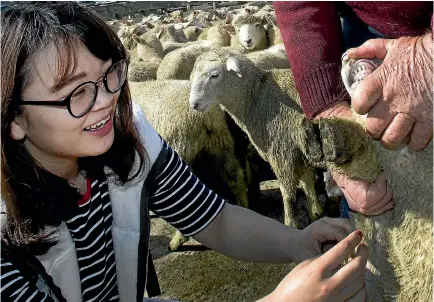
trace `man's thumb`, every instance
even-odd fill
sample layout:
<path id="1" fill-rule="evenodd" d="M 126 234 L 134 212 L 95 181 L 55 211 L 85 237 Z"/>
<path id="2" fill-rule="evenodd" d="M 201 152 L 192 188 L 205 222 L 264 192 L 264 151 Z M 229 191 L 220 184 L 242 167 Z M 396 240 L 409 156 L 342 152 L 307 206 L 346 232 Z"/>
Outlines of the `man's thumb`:
<path id="1" fill-rule="evenodd" d="M 381 60 L 385 60 L 384 59 L 387 53 L 391 46 L 392 40 L 386 39 L 372 39 L 367 41 L 360 46 L 356 48 L 350 49 L 347 53 L 349 57 L 355 59 L 359 58 L 367 59 L 372 58 L 376 58 Z"/>

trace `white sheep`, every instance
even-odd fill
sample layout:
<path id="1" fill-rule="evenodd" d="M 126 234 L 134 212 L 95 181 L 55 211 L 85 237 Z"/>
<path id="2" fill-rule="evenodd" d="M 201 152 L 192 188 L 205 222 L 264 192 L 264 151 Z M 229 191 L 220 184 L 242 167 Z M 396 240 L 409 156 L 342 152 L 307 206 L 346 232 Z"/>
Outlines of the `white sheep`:
<path id="1" fill-rule="evenodd" d="M 211 49 L 211 47 L 202 43 L 191 45 L 178 49 L 166 54 L 159 67 L 156 74 L 157 79 L 180 79 L 188 80 L 190 77 L 190 75 L 197 57 L 201 54 Z"/>
<path id="2" fill-rule="evenodd" d="M 131 61 L 128 70 L 128 77 L 130 81 L 134 81 L 138 82 L 148 80 L 156 79 L 157 75 L 157 71 L 163 59 L 164 55 L 163 49 L 160 41 L 152 32 L 148 32 L 140 36 L 133 34 L 132 36 L 133 40 L 137 43 L 137 47 L 131 54 Z"/>
<path id="3" fill-rule="evenodd" d="M 323 143 L 330 148 L 331 153 L 340 154 L 347 160 L 340 164 L 330 164 L 330 168 L 348 176 L 373 182 L 382 168 L 387 178 L 387 185 L 392 189 L 395 206 L 393 210 L 379 216 L 367 217 L 357 213 L 351 213 L 351 218 L 357 228 L 362 230 L 369 249 L 368 267 L 369 271 L 365 281 L 369 301 L 433 301 L 433 239 L 432 235 L 433 219 L 433 141 L 421 152 L 414 151 L 405 146 L 393 150 L 384 148 L 380 143 L 371 139 L 365 132 L 365 118 L 354 113 L 354 121 L 338 120 L 320 120 L 320 128 L 324 138 Z M 345 85 L 351 96 L 358 82 L 375 69 L 378 63 L 365 60 L 353 60 L 343 55 L 342 76 Z"/>
<path id="4" fill-rule="evenodd" d="M 306 161 L 313 164 L 322 160 L 321 144 L 317 141 L 313 125 L 304 115 L 298 97 L 291 71 L 286 69 L 267 71 L 262 71 L 243 55 L 223 49 L 215 49 L 198 57 L 191 75 L 192 85 L 189 103 L 194 109 L 203 112 L 210 110 L 220 103 L 247 135 L 263 159 L 269 162 L 281 185 L 281 189 L 284 205 L 285 224 L 289 225 L 300 226 L 300 221 L 305 217 L 300 217 L 293 212 L 293 206 L 290 202 L 294 199 L 297 186 L 300 185 L 306 195 L 310 206 L 308 207 L 310 219 L 314 220 L 323 214 L 323 206 L 318 200 L 314 185 L 314 169 L 304 163 Z"/>
<path id="5" fill-rule="evenodd" d="M 135 34 L 139 36 L 147 32 L 147 30 L 146 26 L 142 25 L 124 25 L 126 26 L 121 26 L 117 33 L 117 34 L 120 39 L 122 43 L 127 49 L 131 51 L 135 48 L 136 44 L 132 38 L 133 34 Z"/>
<path id="6" fill-rule="evenodd" d="M 264 26 L 267 22 L 266 18 L 263 18 L 251 15 L 245 15 L 234 19 L 233 24 L 236 31 L 236 35 L 232 36 L 231 46 L 236 47 L 243 47 L 249 51 L 262 50 L 268 47 L 267 39 L 267 34 Z"/>
<path id="7" fill-rule="evenodd" d="M 226 115 L 218 106 L 204 115 L 191 110 L 188 104 L 190 81 L 168 80 L 158 80 L 138 83 L 130 83 L 132 97 L 143 109 L 149 121 L 161 136 L 173 147 L 192 169 L 198 178 L 223 197 L 244 207 L 248 207 L 247 188 L 246 180 L 251 177 L 247 173 L 249 169 L 243 169 L 247 164 L 244 158 L 238 159 L 235 153 L 234 142 L 226 122 Z M 177 232 L 170 244 L 170 249 L 175 250 L 188 239 Z"/>

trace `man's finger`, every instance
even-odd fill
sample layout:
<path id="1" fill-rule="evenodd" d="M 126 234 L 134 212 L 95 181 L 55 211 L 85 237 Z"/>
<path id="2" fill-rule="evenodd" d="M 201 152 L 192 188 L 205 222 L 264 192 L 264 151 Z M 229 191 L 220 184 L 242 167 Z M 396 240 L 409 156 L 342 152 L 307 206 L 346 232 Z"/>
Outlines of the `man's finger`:
<path id="1" fill-rule="evenodd" d="M 398 113 L 393 119 L 392 121 L 386 129 L 383 134 L 381 141 L 385 147 L 390 149 L 394 148 L 402 142 L 405 138 L 411 131 L 415 120 L 411 116 L 404 113 Z"/>
<path id="2" fill-rule="evenodd" d="M 417 151 L 420 151 L 424 149 L 427 145 L 431 139 L 433 135 L 433 128 L 432 124 L 430 125 L 424 124 L 420 122 L 416 122 L 412 131 L 411 136 L 410 142 L 409 144 L 411 148 Z"/>
<path id="3" fill-rule="evenodd" d="M 389 103 L 388 104 L 382 100 L 380 100 L 371 108 L 368 114 L 366 122 L 366 132 L 374 138 L 380 138 L 383 133 L 395 117 L 396 113 L 390 111 Z"/>
<path id="4" fill-rule="evenodd" d="M 387 190 L 386 194 L 379 202 L 375 204 L 370 208 L 365 210 L 366 209 L 361 209 L 363 215 L 370 216 L 374 216 L 382 214 L 388 211 L 393 209 L 395 205 L 392 199 L 392 193 L 391 191 L 388 187 Z"/>
<path id="5" fill-rule="evenodd" d="M 345 294 L 344 299 L 348 299 L 350 297 L 354 295 L 364 286 L 364 282 L 366 271 L 366 267 L 368 255 L 368 250 L 365 244 L 361 243 L 358 247 L 357 251 L 353 259 L 348 263 L 340 269 L 330 278 L 330 282 L 334 283 L 337 288 L 345 289 L 345 291 L 341 291 L 341 294 Z"/>
<path id="6" fill-rule="evenodd" d="M 316 259 L 316 264 L 325 270 L 330 273 L 335 269 L 352 254 L 357 246 L 362 240 L 362 236 L 360 231 L 355 231 L 349 235 L 344 239 L 338 243 L 331 249 L 320 257 Z"/>
<path id="7" fill-rule="evenodd" d="M 366 58 L 364 59 L 373 58 L 377 58 L 383 60 L 385 57 L 390 47 L 394 40 L 380 39 L 372 39 L 367 41 L 360 46 L 359 47 L 348 50 L 347 54 L 351 58 L 357 59 L 358 58 Z"/>
<path id="8" fill-rule="evenodd" d="M 373 106 L 379 101 L 382 100 L 383 84 L 379 75 L 379 71 L 380 73 L 382 68 L 381 66 L 371 74 L 366 77 L 359 83 L 354 92 L 352 96 L 352 102 L 351 100 L 352 108 L 359 114 L 364 114 L 368 113 Z"/>

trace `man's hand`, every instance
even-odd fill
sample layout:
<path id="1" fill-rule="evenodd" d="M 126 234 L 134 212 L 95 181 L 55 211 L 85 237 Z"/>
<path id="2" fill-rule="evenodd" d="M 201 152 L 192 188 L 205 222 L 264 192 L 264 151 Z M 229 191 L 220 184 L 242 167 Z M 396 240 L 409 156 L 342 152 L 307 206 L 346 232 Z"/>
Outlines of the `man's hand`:
<path id="1" fill-rule="evenodd" d="M 375 138 L 379 138 L 386 147 L 392 148 L 403 142 L 409 142 L 410 147 L 416 150 L 421 150 L 428 144 L 433 134 L 433 46 L 431 34 L 420 37 L 406 37 L 398 39 L 376 39 L 365 42 L 362 46 L 348 51 L 348 56 L 352 58 L 377 58 L 383 60 L 382 64 L 371 74 L 366 77 L 357 87 L 352 98 L 352 108 L 360 114 L 368 114 L 366 128 L 369 134 Z"/>
<path id="2" fill-rule="evenodd" d="M 364 286 L 368 251 L 366 246 L 361 242 L 362 238 L 361 232 L 357 231 L 352 233 L 323 255 L 315 259 L 306 260 L 293 269 L 281 282 L 278 286 L 271 294 L 259 301 L 295 301 L 300 302 L 323 301 L 337 302 L 342 301 L 365 301 L 366 295 Z M 354 252 L 357 247 L 357 251 L 350 262 L 342 267 L 341 264 L 347 260 Z"/>
<path id="3" fill-rule="evenodd" d="M 333 177 L 336 182 L 343 192 L 348 202 L 350 208 L 355 211 L 367 216 L 379 215 L 394 208 L 394 205 L 392 199 L 392 191 L 387 187 L 387 183 L 383 173 L 380 173 L 379 175 L 373 183 L 368 183 L 367 181 L 351 179 L 344 175 L 332 172 Z M 317 115 L 316 118 L 320 118 L 337 117 L 351 119 L 352 117 L 352 112 L 348 103 L 349 102 L 339 102 L 328 108 Z"/>
<path id="4" fill-rule="evenodd" d="M 344 175 L 332 171 L 333 178 L 341 189 L 345 196 L 349 206 L 352 210 L 360 213 L 366 216 L 373 216 L 382 214 L 393 209 L 395 205 L 392 198 L 392 191 L 387 185 L 384 171 L 379 174 L 374 182 L 370 183 L 366 181 L 351 179 Z"/>

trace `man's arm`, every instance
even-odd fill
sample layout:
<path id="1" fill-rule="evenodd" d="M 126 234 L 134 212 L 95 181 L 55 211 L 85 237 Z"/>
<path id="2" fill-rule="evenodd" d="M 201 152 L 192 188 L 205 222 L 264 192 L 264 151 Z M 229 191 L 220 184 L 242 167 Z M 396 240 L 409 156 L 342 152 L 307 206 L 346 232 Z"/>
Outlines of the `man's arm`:
<path id="1" fill-rule="evenodd" d="M 312 118 L 321 111 L 339 101 L 349 101 L 349 96 L 345 89 L 340 76 L 341 38 L 341 26 L 336 4 L 332 2 L 316 2 L 294 1 L 285 2 L 275 1 L 274 5 L 276 16 L 291 66 L 294 75 L 304 111 L 308 118 Z"/>

